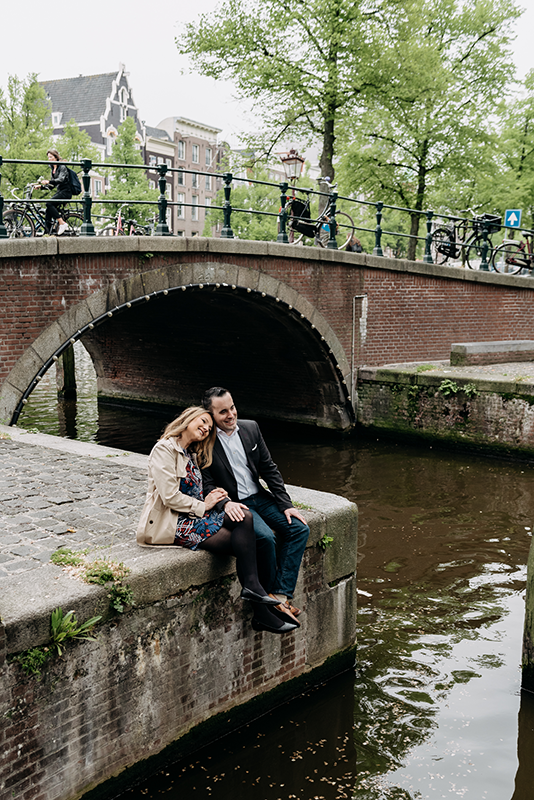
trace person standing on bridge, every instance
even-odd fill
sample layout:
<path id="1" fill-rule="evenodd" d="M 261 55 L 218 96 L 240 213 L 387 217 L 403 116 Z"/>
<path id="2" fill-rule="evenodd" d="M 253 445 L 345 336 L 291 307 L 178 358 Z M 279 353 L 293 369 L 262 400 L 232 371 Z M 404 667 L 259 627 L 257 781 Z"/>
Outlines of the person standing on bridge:
<path id="1" fill-rule="evenodd" d="M 58 151 L 54 149 L 50 149 L 47 153 L 47 157 L 50 162 L 51 174 L 51 178 L 48 180 L 43 179 L 35 186 L 38 188 L 46 188 L 57 187 L 57 190 L 52 199 L 70 200 L 72 197 L 72 188 L 68 169 L 65 164 L 60 163 L 60 156 Z M 68 225 L 63 218 L 61 210 L 62 206 L 57 207 L 51 203 L 47 203 L 45 217 L 45 234 L 51 234 L 54 225 L 54 221 L 57 220 L 57 235 L 60 236 L 68 229 Z"/>
<path id="2" fill-rule="evenodd" d="M 241 514 L 230 517 L 224 511 L 215 509 L 216 504 L 226 497 L 226 490 L 215 487 L 204 494 L 200 469 L 211 465 L 215 434 L 215 426 L 209 413 L 203 407 L 192 407 L 187 409 L 166 427 L 163 434 L 150 453 L 148 465 L 149 479 L 147 496 L 137 530 L 137 543 L 143 546 L 177 545 L 193 550 L 200 549 L 216 554 L 235 556 L 237 575 L 242 588 L 240 598 L 250 601 L 254 606 L 253 628 L 279 634 L 294 630 L 298 625 L 288 614 L 279 610 L 277 600 L 269 596 L 259 581 L 256 558 L 256 543 L 251 512 L 241 505 Z"/>
<path id="3" fill-rule="evenodd" d="M 237 411 L 230 393 L 222 387 L 212 387 L 204 393 L 203 406 L 213 417 L 217 430 L 212 462 L 202 470 L 205 490 L 209 492 L 217 485 L 226 490 L 227 496 L 221 499 L 216 507 L 223 510 L 232 521 L 240 521 L 248 508 L 252 513 L 257 544 L 258 565 L 262 582 L 280 603 L 280 608 L 297 617 L 301 611 L 291 603 L 309 534 L 309 528 L 303 515 L 294 507 L 281 475 L 266 446 L 257 422 L 249 420 L 240 420 L 238 425 Z M 270 491 L 265 490 L 260 483 L 260 478 L 264 479 Z"/>

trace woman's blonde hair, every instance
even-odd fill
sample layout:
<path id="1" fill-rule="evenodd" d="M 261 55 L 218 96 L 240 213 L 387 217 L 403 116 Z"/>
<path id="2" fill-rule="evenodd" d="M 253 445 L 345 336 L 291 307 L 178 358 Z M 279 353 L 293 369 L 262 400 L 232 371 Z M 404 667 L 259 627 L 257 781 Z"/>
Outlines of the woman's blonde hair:
<path id="1" fill-rule="evenodd" d="M 160 438 L 163 439 L 174 437 L 179 440 L 183 431 L 187 428 L 189 424 L 200 416 L 206 415 L 210 417 L 209 412 L 200 406 L 186 408 L 179 416 L 166 426 L 165 430 Z M 212 454 L 216 436 L 216 429 L 214 423 L 207 438 L 199 442 L 193 442 L 188 448 L 196 453 L 199 468 L 209 467 L 212 462 Z"/>

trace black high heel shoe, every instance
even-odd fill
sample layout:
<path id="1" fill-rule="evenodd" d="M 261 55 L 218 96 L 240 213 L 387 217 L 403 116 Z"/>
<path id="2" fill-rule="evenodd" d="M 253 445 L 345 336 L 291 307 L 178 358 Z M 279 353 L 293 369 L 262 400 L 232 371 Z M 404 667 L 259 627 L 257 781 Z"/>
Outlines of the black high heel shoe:
<path id="1" fill-rule="evenodd" d="M 246 587 L 243 587 L 240 594 L 241 599 L 253 602 L 265 604 L 270 605 L 276 605 L 280 602 L 275 598 L 268 595 L 261 595 L 251 590 Z"/>
<path id="2" fill-rule="evenodd" d="M 298 626 L 294 624 L 290 623 L 284 623 L 279 627 L 273 627 L 267 624 L 268 623 L 261 622 L 254 617 L 253 617 L 251 622 L 252 626 L 255 631 L 265 631 L 270 632 L 276 634 L 281 634 L 295 630 Z"/>

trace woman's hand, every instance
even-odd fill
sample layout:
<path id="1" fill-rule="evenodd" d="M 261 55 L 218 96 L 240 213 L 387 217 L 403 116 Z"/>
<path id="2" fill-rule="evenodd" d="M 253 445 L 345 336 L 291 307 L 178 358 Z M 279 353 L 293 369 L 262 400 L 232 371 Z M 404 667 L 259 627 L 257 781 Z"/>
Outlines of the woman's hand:
<path id="1" fill-rule="evenodd" d="M 221 488 L 216 488 L 209 493 L 204 499 L 205 507 L 206 510 L 210 510 L 219 502 L 224 498 L 228 496 L 227 491 Z"/>

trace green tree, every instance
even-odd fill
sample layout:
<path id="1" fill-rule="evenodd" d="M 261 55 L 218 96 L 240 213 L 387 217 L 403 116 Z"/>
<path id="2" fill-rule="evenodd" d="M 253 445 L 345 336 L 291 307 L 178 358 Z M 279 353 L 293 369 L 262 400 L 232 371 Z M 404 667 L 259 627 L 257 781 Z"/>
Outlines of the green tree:
<path id="1" fill-rule="evenodd" d="M 261 142 L 268 157 L 277 142 L 294 137 L 301 143 L 322 140 L 320 164 L 323 175 L 334 178 L 337 127 L 343 115 L 373 83 L 373 66 L 377 55 L 375 45 L 380 20 L 376 5 L 367 0 L 251 0 L 229 0 L 215 12 L 201 16 L 196 23 L 186 24 L 176 42 L 180 53 L 189 55 L 193 66 L 201 73 L 216 79 L 229 78 L 235 82 L 239 96 L 253 101 L 265 135 L 255 137 L 256 143 Z"/>
<path id="2" fill-rule="evenodd" d="M 149 202 L 158 200 L 159 192 L 149 187 L 148 180 L 145 170 L 124 167 L 109 170 L 111 181 L 109 192 L 110 199 L 117 200 L 117 204 L 103 204 L 101 214 L 109 216 L 115 214 L 120 206 L 131 201 L 140 201 Z M 109 161 L 113 163 L 126 164 L 144 164 L 137 142 L 137 130 L 134 119 L 128 116 L 119 128 Z M 150 221 L 157 212 L 157 208 L 153 206 L 146 206 L 134 204 L 124 208 L 122 212 L 123 217 L 129 217 L 145 223 Z"/>
<path id="3" fill-rule="evenodd" d="M 6 93 L 0 89 L 0 154 L 6 158 L 46 160 L 47 149 L 53 145 L 51 125 L 46 121 L 50 116 L 50 109 L 44 89 L 38 82 L 36 74 L 29 74 L 24 80 L 10 74 Z M 11 165 L 5 164 L 2 171 L 6 184 L 2 188 L 5 196 L 12 187 L 19 194 L 28 182 L 34 181 L 47 171 L 45 165 L 37 166 Z"/>
<path id="4" fill-rule="evenodd" d="M 477 173 L 486 170 L 494 154 L 490 145 L 495 141 L 490 120 L 514 72 L 509 50 L 512 23 L 520 13 L 512 0 L 479 0 L 469 5 L 456 0 L 403 0 L 396 18 L 391 17 L 385 27 L 381 61 L 382 89 L 367 99 L 364 107 L 347 119 L 343 138 L 342 189 L 420 211 L 437 200 L 446 208 L 454 208 L 456 198 L 469 196 Z M 412 236 L 418 236 L 422 215 L 412 214 L 410 232 Z M 408 258 L 415 258 L 416 244 L 413 239 L 408 250 Z"/>
<path id="5" fill-rule="evenodd" d="M 100 159 L 99 151 L 91 141 L 89 134 L 85 130 L 80 130 L 75 120 L 71 119 L 64 127 L 64 133 L 56 143 L 58 151 L 66 161 L 80 161 L 84 158 L 90 158 L 94 164 L 98 163 Z"/>

